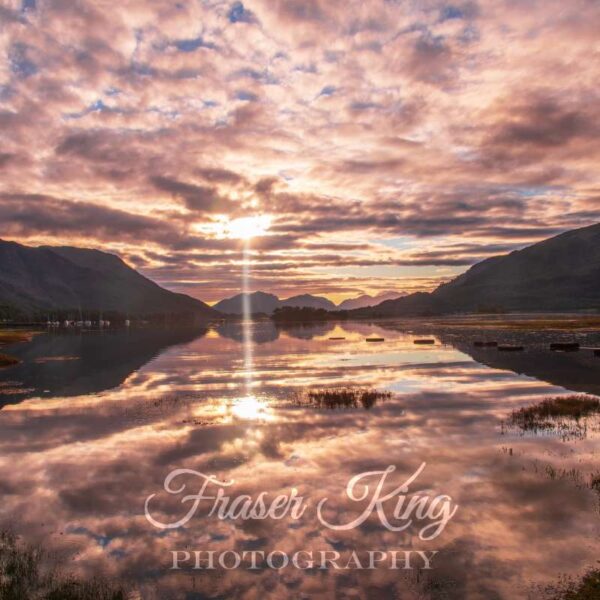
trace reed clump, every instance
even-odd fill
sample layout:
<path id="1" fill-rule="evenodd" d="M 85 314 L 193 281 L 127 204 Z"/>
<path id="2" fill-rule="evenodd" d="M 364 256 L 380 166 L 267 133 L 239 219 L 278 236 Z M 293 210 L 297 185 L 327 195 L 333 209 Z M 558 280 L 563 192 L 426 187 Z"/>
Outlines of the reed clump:
<path id="1" fill-rule="evenodd" d="M 586 417 L 600 413 L 600 398 L 584 395 L 570 395 L 548 398 L 536 404 L 513 411 L 510 417 L 510 423 L 519 427 L 525 431 L 532 431 L 556 428 L 561 420 L 568 419 L 578 421 Z"/>
<path id="2" fill-rule="evenodd" d="M 339 388 L 329 388 L 310 390 L 301 395 L 297 398 L 299 404 L 308 405 L 319 408 L 328 409 L 343 409 L 360 408 L 369 409 L 375 406 L 378 401 L 388 399 L 393 395 L 389 392 L 367 388 L 347 387 L 341 387 Z"/>

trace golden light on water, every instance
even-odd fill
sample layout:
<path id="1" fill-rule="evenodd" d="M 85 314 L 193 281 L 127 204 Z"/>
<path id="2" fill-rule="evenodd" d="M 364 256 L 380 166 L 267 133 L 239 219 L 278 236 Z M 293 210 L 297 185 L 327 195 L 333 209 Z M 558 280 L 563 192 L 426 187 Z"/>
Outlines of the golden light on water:
<path id="1" fill-rule="evenodd" d="M 254 396 L 247 396 L 247 397 L 236 399 L 231 407 L 231 411 L 234 416 L 241 419 L 252 420 L 266 420 L 272 418 L 272 416 L 269 411 L 267 402 Z"/>

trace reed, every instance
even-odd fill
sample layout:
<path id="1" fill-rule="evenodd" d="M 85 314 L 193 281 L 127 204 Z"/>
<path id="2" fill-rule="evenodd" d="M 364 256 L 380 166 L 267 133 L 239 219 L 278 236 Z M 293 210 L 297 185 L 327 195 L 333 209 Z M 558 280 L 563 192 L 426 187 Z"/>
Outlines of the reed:
<path id="1" fill-rule="evenodd" d="M 392 393 L 385 391 L 380 391 L 368 388 L 341 387 L 339 388 L 330 388 L 311 390 L 303 394 L 298 397 L 298 403 L 304 405 L 309 405 L 317 408 L 330 409 L 340 409 L 363 408 L 368 410 L 374 406 L 378 401 L 391 398 Z"/>

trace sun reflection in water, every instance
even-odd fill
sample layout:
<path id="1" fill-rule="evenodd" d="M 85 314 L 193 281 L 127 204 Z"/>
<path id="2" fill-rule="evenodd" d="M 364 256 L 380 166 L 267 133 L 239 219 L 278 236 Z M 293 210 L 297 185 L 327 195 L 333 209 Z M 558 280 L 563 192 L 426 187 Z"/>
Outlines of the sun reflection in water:
<path id="1" fill-rule="evenodd" d="M 240 419 L 251 420 L 270 420 L 274 417 L 269 409 L 269 405 L 266 400 L 252 396 L 248 396 L 234 400 L 231 408 L 231 413 L 236 417 Z"/>
<path id="2" fill-rule="evenodd" d="M 251 299 L 250 295 L 251 291 L 251 244 L 252 238 L 265 234 L 270 225 L 271 218 L 262 214 L 261 216 L 242 218 L 232 221 L 229 227 L 229 233 L 230 237 L 241 239 L 243 243 L 242 276 L 243 344 L 243 363 L 245 390 L 245 396 L 235 400 L 231 407 L 231 413 L 238 418 L 252 420 L 263 420 L 273 416 L 268 414 L 268 403 L 256 397 L 252 392 L 254 374 L 253 347 L 252 331 L 253 325 Z"/>

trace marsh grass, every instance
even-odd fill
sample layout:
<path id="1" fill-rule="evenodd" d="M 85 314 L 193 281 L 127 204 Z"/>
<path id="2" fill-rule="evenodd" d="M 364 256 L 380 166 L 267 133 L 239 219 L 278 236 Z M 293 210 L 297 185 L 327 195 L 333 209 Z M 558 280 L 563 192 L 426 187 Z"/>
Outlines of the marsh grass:
<path id="1" fill-rule="evenodd" d="M 581 578 L 575 578 L 568 576 L 563 576 L 555 583 L 538 590 L 529 597 L 534 598 L 541 598 L 549 600 L 598 600 L 600 597 L 600 569 L 594 568 L 588 570 Z"/>
<path id="2" fill-rule="evenodd" d="M 20 543 L 15 535 L 7 531 L 0 531 L 0 600 L 126 600 L 131 597 L 124 587 L 101 577 L 95 577 L 88 579 L 79 579 L 73 576 L 62 574 L 59 569 L 51 566 L 52 562 L 50 554 L 40 548 L 36 548 Z"/>
<path id="3" fill-rule="evenodd" d="M 536 404 L 513 411 L 509 419 L 509 424 L 518 427 L 523 431 L 535 433 L 541 431 L 561 431 L 568 434 L 571 430 L 579 430 L 584 434 L 586 429 L 585 424 L 580 424 L 581 420 L 591 416 L 600 414 L 600 398 L 584 395 L 571 395 L 548 398 Z"/>
<path id="4" fill-rule="evenodd" d="M 389 392 L 365 388 L 342 387 L 340 388 L 329 388 L 313 390 L 308 391 L 296 397 L 297 404 L 306 405 L 324 409 L 349 409 L 361 407 L 368 410 L 375 406 L 378 401 L 388 399 L 393 395 Z"/>

